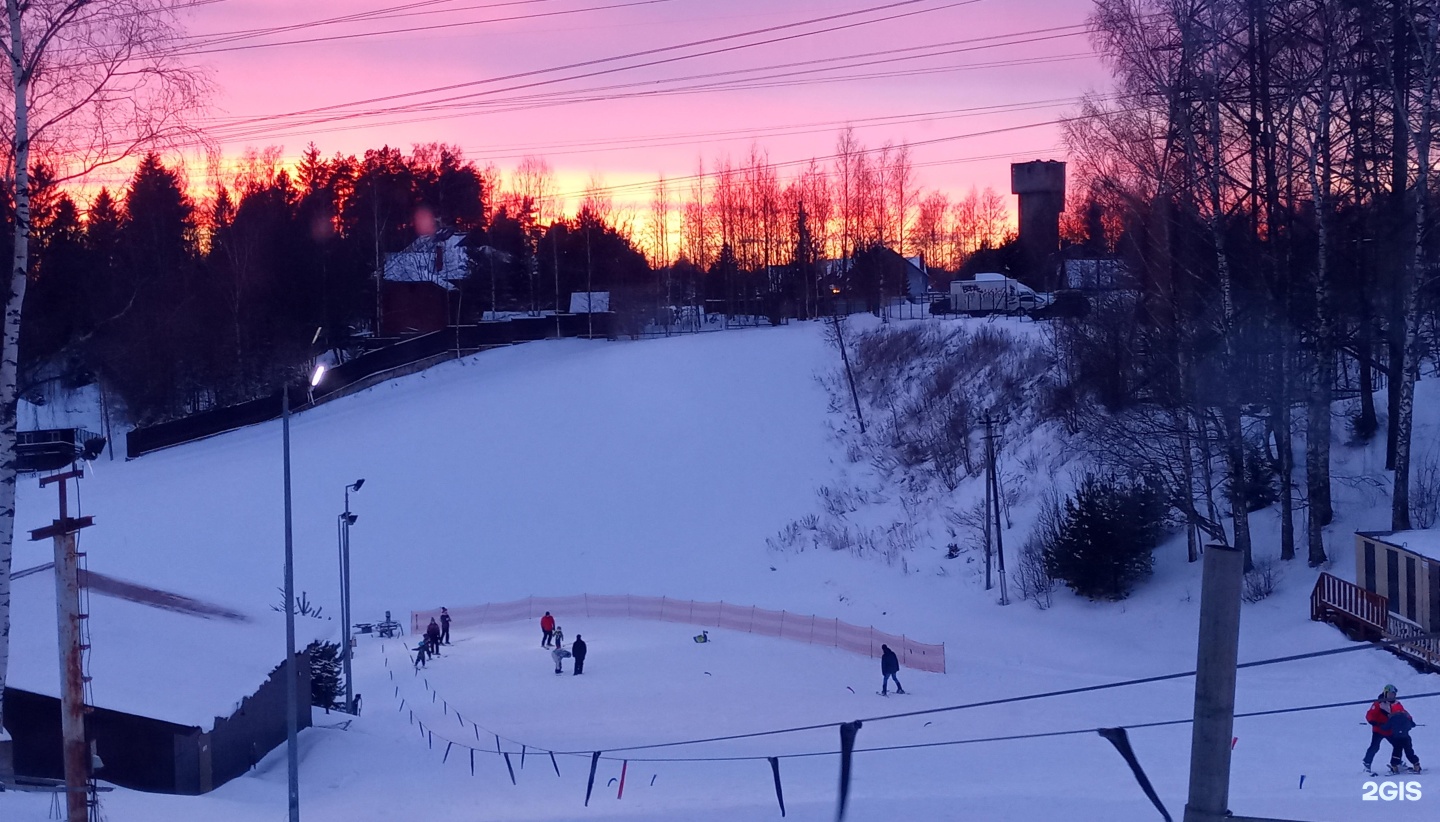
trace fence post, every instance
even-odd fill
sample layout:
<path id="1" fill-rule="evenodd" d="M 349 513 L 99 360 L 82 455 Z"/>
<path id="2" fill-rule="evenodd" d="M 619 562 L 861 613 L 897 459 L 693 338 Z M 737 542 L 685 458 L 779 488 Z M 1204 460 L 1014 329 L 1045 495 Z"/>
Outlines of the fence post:
<path id="1" fill-rule="evenodd" d="M 753 624 L 754 614 L 756 606 L 751 605 L 751 610 L 750 619 L 747 628 L 747 632 L 753 633 Z"/>

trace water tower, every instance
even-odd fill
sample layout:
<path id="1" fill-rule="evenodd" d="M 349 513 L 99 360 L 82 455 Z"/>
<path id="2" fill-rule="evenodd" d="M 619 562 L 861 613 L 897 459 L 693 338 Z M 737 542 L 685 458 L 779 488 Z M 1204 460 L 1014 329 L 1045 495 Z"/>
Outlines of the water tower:
<path id="1" fill-rule="evenodd" d="M 1064 162 L 1050 160 L 1012 164 L 1012 193 L 1019 196 L 1018 238 L 1032 264 L 1043 269 L 1047 268 L 1046 263 L 1060 248 L 1059 219 L 1064 210 L 1066 166 Z"/>

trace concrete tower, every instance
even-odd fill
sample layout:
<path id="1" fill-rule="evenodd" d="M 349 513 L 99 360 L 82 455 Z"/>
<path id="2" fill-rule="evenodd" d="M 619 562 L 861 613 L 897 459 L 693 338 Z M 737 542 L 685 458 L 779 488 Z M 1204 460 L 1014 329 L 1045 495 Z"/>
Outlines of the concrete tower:
<path id="1" fill-rule="evenodd" d="M 1018 240 L 1026 249 L 1033 266 L 1041 266 L 1060 249 L 1059 215 L 1064 211 L 1066 166 L 1063 161 L 1036 161 L 1012 164 L 1012 193 L 1019 196 Z"/>

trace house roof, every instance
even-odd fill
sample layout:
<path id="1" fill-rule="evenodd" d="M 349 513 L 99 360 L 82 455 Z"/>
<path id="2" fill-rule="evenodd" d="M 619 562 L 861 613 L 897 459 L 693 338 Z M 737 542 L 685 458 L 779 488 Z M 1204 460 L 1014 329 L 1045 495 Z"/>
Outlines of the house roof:
<path id="1" fill-rule="evenodd" d="M 92 647 L 87 659 L 87 674 L 92 677 L 90 705 L 209 731 L 217 717 L 231 716 L 242 699 L 254 694 L 284 657 L 284 617 L 278 612 L 250 613 L 92 572 L 87 577 L 90 642 Z M 58 699 L 60 686 L 53 565 L 48 564 L 12 573 L 12 608 L 11 661 L 6 686 Z M 297 644 L 302 648 L 312 640 L 331 637 L 336 623 L 303 618 L 297 620 Z"/>
<path id="2" fill-rule="evenodd" d="M 1374 532 L 1357 532 L 1362 536 L 1397 547 L 1430 559 L 1440 561 L 1440 529 L 1427 530 L 1415 529 L 1404 531 Z"/>
<path id="3" fill-rule="evenodd" d="M 467 278 L 470 272 L 469 262 L 471 255 L 508 261 L 509 256 L 488 246 L 475 244 L 471 234 L 442 229 L 433 234 L 419 236 L 403 251 L 386 254 L 383 279 L 392 282 L 429 282 L 447 290 L 454 289 L 454 284 Z"/>

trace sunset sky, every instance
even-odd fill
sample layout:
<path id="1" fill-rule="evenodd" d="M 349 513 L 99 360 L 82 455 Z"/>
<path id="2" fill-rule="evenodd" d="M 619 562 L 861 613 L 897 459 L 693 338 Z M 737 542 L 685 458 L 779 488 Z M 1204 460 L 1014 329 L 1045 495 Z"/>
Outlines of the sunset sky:
<path id="1" fill-rule="evenodd" d="M 958 193 L 976 184 L 1007 192 L 1009 161 L 1061 156 L 1058 127 L 1014 128 L 1053 120 L 1074 109 L 1077 95 L 1106 89 L 1108 79 L 1083 30 L 1090 0 L 413 0 L 195 0 L 188 14 L 191 58 L 212 68 L 217 94 L 203 124 L 231 156 L 251 147 L 281 146 L 286 157 L 295 157 L 312 139 L 327 154 L 435 141 L 458 144 L 471 159 L 509 170 L 526 154 L 543 155 L 559 173 L 560 188 L 573 202 L 591 174 L 601 176 L 617 201 L 643 201 L 658 174 L 674 178 L 693 174 L 700 158 L 741 157 L 756 143 L 778 164 L 830 155 L 842 126 L 851 122 L 865 145 L 909 141 L 921 184 Z M 651 49 L 650 55 L 605 60 Z"/>

